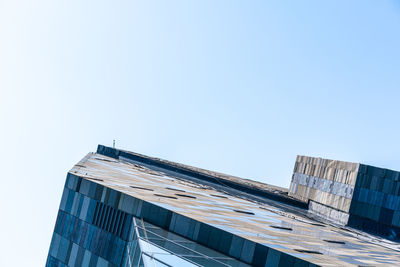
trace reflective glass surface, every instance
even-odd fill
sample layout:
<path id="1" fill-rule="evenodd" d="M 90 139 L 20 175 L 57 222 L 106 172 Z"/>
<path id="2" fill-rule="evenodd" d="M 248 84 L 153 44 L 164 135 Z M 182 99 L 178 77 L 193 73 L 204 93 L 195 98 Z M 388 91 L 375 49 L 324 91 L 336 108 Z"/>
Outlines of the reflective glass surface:
<path id="1" fill-rule="evenodd" d="M 134 240 L 138 240 L 137 244 L 142 254 L 143 262 L 145 266 L 228 266 L 248 266 L 248 265 L 229 257 L 189 240 L 155 226 L 140 219 L 134 218 L 135 235 Z"/>

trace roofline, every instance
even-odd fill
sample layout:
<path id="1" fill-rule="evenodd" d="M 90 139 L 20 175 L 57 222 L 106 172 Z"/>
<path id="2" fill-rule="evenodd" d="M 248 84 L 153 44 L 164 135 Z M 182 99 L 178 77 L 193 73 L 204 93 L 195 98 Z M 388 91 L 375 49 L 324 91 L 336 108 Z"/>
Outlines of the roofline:
<path id="1" fill-rule="evenodd" d="M 249 180 L 227 175 L 201 169 L 186 165 L 144 155 L 132 152 L 105 146 L 98 144 L 97 153 L 106 156 L 117 159 L 121 157 L 145 164 L 184 175 L 189 176 L 202 181 L 220 186 L 222 185 L 228 188 L 235 189 L 253 196 L 264 198 L 281 202 L 293 206 L 304 209 L 308 209 L 308 203 L 302 202 L 287 195 L 287 191 L 282 188 L 272 186 L 269 192 L 266 187 L 270 185 L 257 182 L 253 182 Z M 265 184 L 265 188 L 260 186 Z"/>

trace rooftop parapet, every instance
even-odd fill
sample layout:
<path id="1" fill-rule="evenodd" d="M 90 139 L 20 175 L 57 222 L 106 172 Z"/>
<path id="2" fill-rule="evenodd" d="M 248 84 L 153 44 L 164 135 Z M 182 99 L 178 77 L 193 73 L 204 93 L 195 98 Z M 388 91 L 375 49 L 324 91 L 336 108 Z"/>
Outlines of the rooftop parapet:
<path id="1" fill-rule="evenodd" d="M 117 159 L 123 159 L 135 163 L 146 164 L 149 166 L 159 168 L 164 171 L 168 171 L 172 173 L 180 175 L 180 177 L 189 180 L 194 180 L 197 182 L 205 184 L 211 184 L 222 187 L 228 190 L 233 189 L 245 193 L 250 197 L 254 197 L 258 199 L 269 199 L 274 200 L 294 206 L 298 208 L 307 209 L 307 204 L 288 195 L 287 189 L 280 187 L 242 178 L 217 172 L 203 169 L 157 158 L 148 156 L 133 152 L 122 150 L 101 145 L 98 144 L 97 153 L 100 154 Z"/>
<path id="2" fill-rule="evenodd" d="M 345 225 L 380 234 L 396 239 L 400 237 L 400 183 L 399 181 L 400 173 L 395 171 L 362 164 L 318 158 L 302 156 L 297 156 L 291 183 L 289 190 L 289 195 L 308 204 L 309 211 L 341 225 Z"/>

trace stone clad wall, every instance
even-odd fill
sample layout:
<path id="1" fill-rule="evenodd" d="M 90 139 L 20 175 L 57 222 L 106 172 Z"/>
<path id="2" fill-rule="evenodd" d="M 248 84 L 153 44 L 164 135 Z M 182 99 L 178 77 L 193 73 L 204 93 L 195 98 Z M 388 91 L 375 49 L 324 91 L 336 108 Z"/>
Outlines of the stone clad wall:
<path id="1" fill-rule="evenodd" d="M 400 239 L 400 172 L 390 170 L 361 164 L 302 156 L 297 156 L 291 183 L 289 191 L 289 195 L 295 198 L 308 203 L 308 207 L 309 211 L 342 225 L 346 225 L 375 233 L 384 235 L 396 239 Z"/>
<path id="2" fill-rule="evenodd" d="M 305 202 L 312 201 L 343 212 L 348 212 L 350 208 L 350 205 L 356 181 L 359 164 L 325 159 L 302 156 L 297 156 L 291 183 L 289 191 L 289 195 Z"/>

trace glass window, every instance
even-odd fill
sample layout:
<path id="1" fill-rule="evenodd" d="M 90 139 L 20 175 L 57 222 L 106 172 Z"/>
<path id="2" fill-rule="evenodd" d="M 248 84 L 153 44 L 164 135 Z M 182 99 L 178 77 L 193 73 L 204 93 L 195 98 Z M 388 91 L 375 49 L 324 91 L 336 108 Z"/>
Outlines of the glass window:
<path id="1" fill-rule="evenodd" d="M 148 242 L 139 239 L 139 243 L 142 250 L 143 258 L 144 262 L 146 266 L 180 266 L 184 267 L 186 266 L 188 267 L 197 266 L 184 259 L 172 254 L 167 251 L 155 246 Z M 163 265 L 158 265 L 160 263 Z"/>
<path id="2" fill-rule="evenodd" d="M 142 220 L 134 218 L 135 238 L 139 239 L 139 246 L 136 246 L 136 251 L 140 248 L 141 256 L 145 265 L 150 264 L 150 266 L 235 266 L 249 266 L 249 265 L 204 246 L 195 242 L 172 233 L 159 227 L 146 223 Z M 138 260 L 137 253 L 133 259 Z M 227 249 L 229 251 L 230 243 L 226 245 L 229 246 Z"/>

